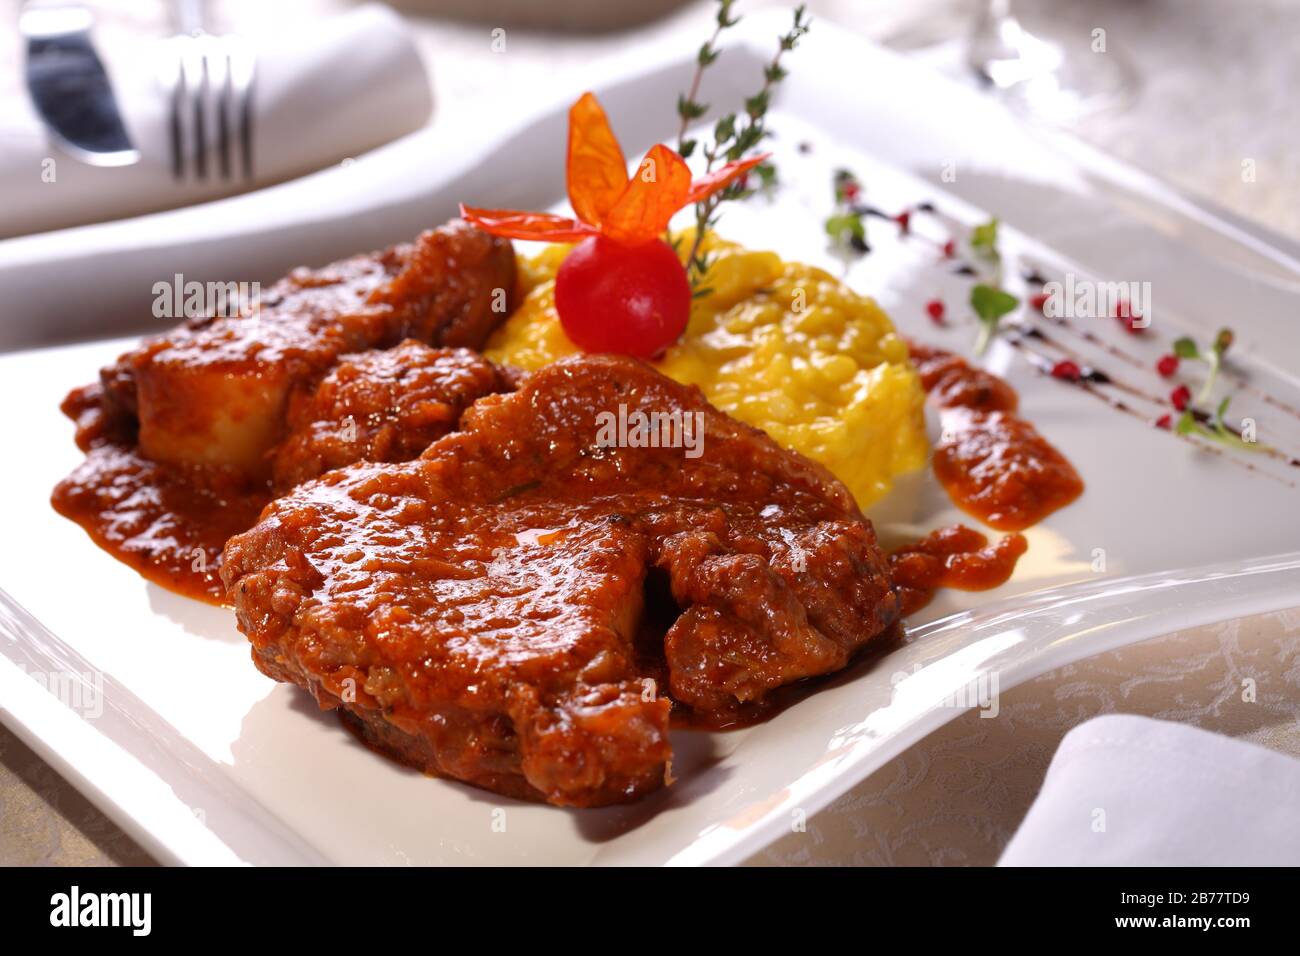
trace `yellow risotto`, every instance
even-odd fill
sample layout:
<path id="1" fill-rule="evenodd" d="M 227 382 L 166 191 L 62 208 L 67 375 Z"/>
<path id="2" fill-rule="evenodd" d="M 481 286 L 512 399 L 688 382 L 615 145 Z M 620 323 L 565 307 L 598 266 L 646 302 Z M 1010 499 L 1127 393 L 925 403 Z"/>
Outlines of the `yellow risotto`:
<path id="1" fill-rule="evenodd" d="M 864 509 L 889 491 L 896 476 L 924 465 L 927 451 L 923 411 L 924 395 L 906 347 L 874 300 L 858 295 L 825 271 L 711 237 L 704 243 L 714 257 L 702 284 L 712 292 L 695 300 L 686 334 L 653 365 L 675 380 L 699 386 L 713 405 L 769 433 L 777 441 L 825 465 L 846 484 Z M 526 295 L 517 311 L 492 337 L 485 352 L 493 360 L 532 370 L 578 350 L 563 332 L 554 307 L 554 275 L 569 247 L 552 246 L 520 265 L 520 284 Z"/>

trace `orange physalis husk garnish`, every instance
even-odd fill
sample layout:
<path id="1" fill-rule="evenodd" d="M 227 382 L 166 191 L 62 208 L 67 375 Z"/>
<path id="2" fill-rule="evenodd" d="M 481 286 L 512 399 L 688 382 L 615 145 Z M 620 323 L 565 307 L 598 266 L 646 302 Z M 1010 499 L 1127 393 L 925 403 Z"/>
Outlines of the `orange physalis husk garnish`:
<path id="1" fill-rule="evenodd" d="M 632 177 L 628 178 L 626 161 L 602 108 L 593 93 L 586 93 L 570 108 L 566 182 L 570 201 L 577 219 L 542 213 L 485 209 L 460 205 L 462 217 L 482 230 L 503 237 L 554 242 L 575 242 L 598 234 L 624 245 L 637 245 L 660 238 L 677 210 L 707 198 L 768 158 L 769 153 L 730 163 L 693 182 L 685 161 L 671 148 L 660 143 L 650 149 Z"/>

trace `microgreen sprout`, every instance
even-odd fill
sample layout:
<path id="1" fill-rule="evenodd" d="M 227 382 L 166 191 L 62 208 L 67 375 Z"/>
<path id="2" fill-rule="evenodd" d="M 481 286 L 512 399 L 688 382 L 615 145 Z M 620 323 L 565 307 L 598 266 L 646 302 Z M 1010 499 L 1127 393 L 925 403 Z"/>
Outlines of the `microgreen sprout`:
<path id="1" fill-rule="evenodd" d="M 986 223 L 978 226 L 972 230 L 969 240 L 970 247 L 975 256 L 993 265 L 998 265 L 1001 261 L 1001 257 L 998 247 L 998 233 L 999 221 L 996 217 Z"/>
<path id="2" fill-rule="evenodd" d="M 970 296 L 970 304 L 979 320 L 980 327 L 975 348 L 975 355 L 983 355 L 999 328 L 1000 320 L 1020 305 L 1020 300 L 1015 296 L 997 287 L 981 283 L 972 288 Z"/>
<path id="3" fill-rule="evenodd" d="M 1258 442 L 1245 440 L 1239 431 L 1226 423 L 1225 418 L 1231 398 L 1226 396 L 1220 401 L 1212 418 L 1207 426 L 1198 420 L 1194 411 L 1190 406 L 1183 411 L 1175 426 L 1175 431 L 1181 435 L 1195 434 L 1203 438 L 1231 447 L 1254 451 L 1263 448 Z"/>
<path id="4" fill-rule="evenodd" d="M 1173 344 L 1173 354 L 1179 358 L 1206 362 L 1210 369 L 1197 396 L 1197 402 L 1203 404 L 1209 400 L 1222 365 L 1224 355 L 1233 343 L 1234 334 L 1230 328 L 1224 327 L 1219 330 L 1208 352 L 1202 352 L 1191 337 L 1185 336 L 1176 339 Z"/>

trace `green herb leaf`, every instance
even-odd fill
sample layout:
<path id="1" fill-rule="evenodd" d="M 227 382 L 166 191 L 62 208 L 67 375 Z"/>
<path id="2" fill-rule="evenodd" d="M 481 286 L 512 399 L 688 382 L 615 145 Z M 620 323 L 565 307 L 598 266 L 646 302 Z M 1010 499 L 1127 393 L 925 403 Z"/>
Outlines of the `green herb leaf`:
<path id="1" fill-rule="evenodd" d="M 825 223 L 825 231 L 836 243 L 844 243 L 852 239 L 865 240 L 865 227 L 859 214 L 851 213 L 843 213 L 830 216 Z"/>
<path id="2" fill-rule="evenodd" d="M 1231 396 L 1223 398 L 1217 407 L 1214 418 L 1215 423 L 1218 428 L 1223 429 L 1226 427 L 1224 422 L 1225 414 L 1230 402 Z"/>
<path id="3" fill-rule="evenodd" d="M 1174 341 L 1172 346 L 1174 354 L 1181 359 L 1199 359 L 1200 355 L 1199 351 L 1193 339 L 1185 336 L 1179 338 Z"/>
<path id="4" fill-rule="evenodd" d="M 764 135 L 763 126 L 756 124 L 750 124 L 740 131 L 733 146 L 728 151 L 729 159 L 738 159 L 760 142 Z"/>
<path id="5" fill-rule="evenodd" d="M 677 106 L 677 111 L 679 116 L 688 121 L 700 118 L 707 112 L 707 105 L 687 99 L 685 95 L 679 95 Z"/>
<path id="6" fill-rule="evenodd" d="M 995 323 L 1018 306 L 1021 300 L 1002 289 L 980 283 L 971 288 L 970 303 L 977 315 L 982 321 Z"/>
<path id="7" fill-rule="evenodd" d="M 807 33 L 809 23 L 805 18 L 807 5 L 801 4 L 794 10 L 793 26 L 791 32 L 780 38 L 780 47 L 783 51 L 794 49 L 799 39 Z"/>
<path id="8" fill-rule="evenodd" d="M 981 323 L 975 347 L 975 352 L 978 356 L 983 354 L 997 332 L 1000 319 L 1019 305 L 1019 299 L 1002 289 L 981 283 L 971 288 L 970 303 Z"/>
<path id="9" fill-rule="evenodd" d="M 1000 258 L 997 247 L 999 222 L 998 218 L 993 218 L 987 223 L 975 227 L 972 231 L 970 239 L 970 245 L 975 252 L 988 260 L 996 261 Z"/>

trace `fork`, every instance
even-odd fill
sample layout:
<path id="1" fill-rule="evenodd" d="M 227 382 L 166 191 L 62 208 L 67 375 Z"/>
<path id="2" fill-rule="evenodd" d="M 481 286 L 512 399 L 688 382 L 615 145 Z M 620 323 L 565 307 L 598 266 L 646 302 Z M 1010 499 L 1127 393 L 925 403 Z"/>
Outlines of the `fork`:
<path id="1" fill-rule="evenodd" d="M 173 179 L 205 181 L 209 175 L 211 160 L 215 158 L 215 174 L 227 181 L 240 176 L 249 181 L 253 176 L 253 141 L 252 106 L 256 61 L 251 45 L 238 36 L 209 34 L 204 27 L 204 0 L 176 0 L 175 4 L 179 33 L 168 41 L 175 51 L 164 70 L 162 81 L 169 98 L 169 125 Z"/>

